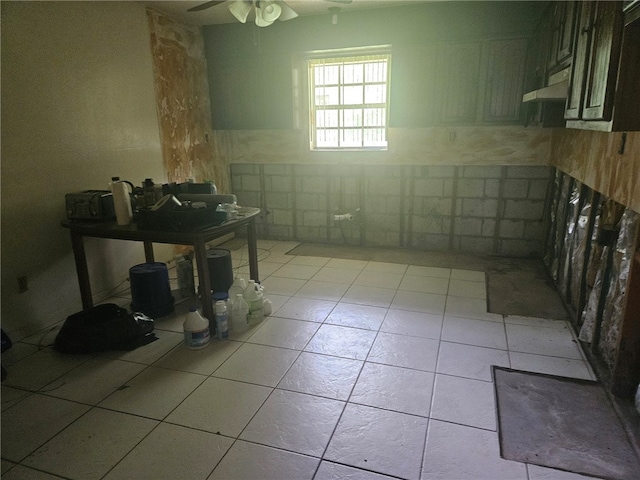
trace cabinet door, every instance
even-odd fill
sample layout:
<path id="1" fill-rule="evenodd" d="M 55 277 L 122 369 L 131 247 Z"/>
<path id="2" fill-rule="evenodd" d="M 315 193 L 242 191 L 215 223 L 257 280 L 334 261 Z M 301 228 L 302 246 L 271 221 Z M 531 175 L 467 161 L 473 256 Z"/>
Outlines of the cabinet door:
<path id="1" fill-rule="evenodd" d="M 572 64 L 565 111 L 565 119 L 573 120 L 582 119 L 582 108 L 584 100 L 585 81 L 591 42 L 593 18 L 595 8 L 595 2 L 582 2 L 578 14 L 578 27 L 576 32 L 575 49 Z"/>
<path id="2" fill-rule="evenodd" d="M 437 97 L 435 93 L 436 75 L 436 47 L 432 45 L 424 45 L 422 46 L 400 46 L 394 49 L 392 56 L 392 66 L 390 87 L 391 91 L 390 114 L 390 126 L 398 128 L 410 128 L 431 126 L 435 123 L 437 115 Z"/>
<path id="3" fill-rule="evenodd" d="M 438 61 L 439 109 L 439 122 L 445 124 L 473 124 L 476 120 L 478 85 L 479 87 L 480 43 L 457 43 L 455 44 L 444 44 L 439 47 Z"/>
<path id="4" fill-rule="evenodd" d="M 487 72 L 484 102 L 483 121 L 507 123 L 520 121 L 520 112 L 522 101 L 523 86 L 527 55 L 527 39 L 511 39 L 507 40 L 489 42 L 486 46 L 487 52 Z"/>
<path id="5" fill-rule="evenodd" d="M 591 45 L 585 87 L 584 105 L 582 116 L 583 120 L 610 120 L 613 108 L 613 103 L 618 65 L 622 30 L 622 11 L 621 2 L 598 1 L 594 6 Z"/>
<path id="6" fill-rule="evenodd" d="M 555 47 L 555 60 L 557 65 L 563 67 L 571 60 L 571 56 L 573 52 L 574 37 L 579 3 L 574 1 L 569 2 L 557 2 L 560 9 L 559 14 L 559 20 L 557 34 L 557 39 Z"/>

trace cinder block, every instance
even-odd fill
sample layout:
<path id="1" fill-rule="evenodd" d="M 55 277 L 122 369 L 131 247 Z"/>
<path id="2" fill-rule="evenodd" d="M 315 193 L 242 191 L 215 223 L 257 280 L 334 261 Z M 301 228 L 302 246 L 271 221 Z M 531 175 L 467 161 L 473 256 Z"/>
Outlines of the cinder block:
<path id="1" fill-rule="evenodd" d="M 481 254 L 493 253 L 494 245 L 493 239 L 487 238 L 482 238 L 462 236 L 457 238 L 455 242 L 459 251 L 473 253 L 483 253 Z"/>
<path id="2" fill-rule="evenodd" d="M 364 200 L 366 205 L 367 211 L 373 213 L 381 213 L 385 212 L 386 204 L 386 198 L 382 196 L 366 196 Z"/>
<path id="3" fill-rule="evenodd" d="M 366 216 L 366 225 L 367 231 L 399 231 L 399 215 L 387 214 L 380 212 L 376 213 L 376 212 L 367 211 Z"/>
<path id="4" fill-rule="evenodd" d="M 271 181 L 271 189 L 275 192 L 292 192 L 292 176 L 281 176 L 283 177 L 275 176 L 269 177 Z M 266 189 L 266 183 L 265 186 Z"/>
<path id="5" fill-rule="evenodd" d="M 503 194 L 504 198 L 515 199 L 527 198 L 529 185 L 528 184 L 529 181 L 524 179 L 506 179 L 504 182 L 504 187 Z"/>
<path id="6" fill-rule="evenodd" d="M 247 191 L 260 191 L 261 189 L 260 176 L 256 175 L 241 175 L 242 183 L 242 190 Z"/>
<path id="7" fill-rule="evenodd" d="M 396 215 L 400 215 L 400 197 L 396 196 L 386 196 L 385 199 L 385 213 Z"/>
<path id="8" fill-rule="evenodd" d="M 260 192 L 251 192 L 241 191 L 236 193 L 238 205 L 244 206 L 257 207 L 261 207 L 260 202 Z"/>
<path id="9" fill-rule="evenodd" d="M 286 175 L 286 165 L 282 164 L 265 164 L 263 168 L 264 175 Z"/>
<path id="10" fill-rule="evenodd" d="M 414 195 L 421 196 L 431 197 L 444 196 L 444 179 L 416 179 L 414 183 Z"/>
<path id="11" fill-rule="evenodd" d="M 484 197 L 484 180 L 478 179 L 467 179 L 463 178 L 458 180 L 457 195 L 460 197 L 469 197 L 480 198 Z"/>
<path id="12" fill-rule="evenodd" d="M 425 198 L 423 201 L 423 207 L 422 212 L 424 215 L 447 216 L 451 215 L 451 210 L 453 199 L 444 197 L 442 198 Z"/>
<path id="13" fill-rule="evenodd" d="M 395 232 L 388 232 L 380 231 L 382 232 L 371 231 L 367 230 L 366 235 L 365 242 L 367 246 L 376 246 L 395 247 L 399 246 L 399 233 Z"/>
<path id="14" fill-rule="evenodd" d="M 234 175 L 259 174 L 259 164 L 239 163 L 232 163 L 230 166 L 231 174 Z"/>
<path id="15" fill-rule="evenodd" d="M 302 179 L 302 192 L 307 193 L 325 193 L 327 190 L 327 177 L 313 177 L 303 176 Z"/>
<path id="16" fill-rule="evenodd" d="M 268 209 L 287 209 L 292 208 L 289 201 L 288 194 L 285 193 L 267 192 L 265 194 L 265 199 L 266 205 Z"/>
<path id="17" fill-rule="evenodd" d="M 295 200 L 296 202 L 296 208 L 299 210 L 318 210 L 320 206 L 319 200 L 320 196 L 318 194 L 298 193 Z"/>
<path id="18" fill-rule="evenodd" d="M 531 200 L 545 200 L 550 183 L 549 179 L 536 179 L 529 181 L 529 187 L 528 198 Z"/>
<path id="19" fill-rule="evenodd" d="M 452 179 L 444 179 L 443 195 L 447 197 L 451 197 L 453 194 L 453 190 L 454 180 Z"/>
<path id="20" fill-rule="evenodd" d="M 289 240 L 293 238 L 292 228 L 288 226 L 273 225 L 269 227 L 269 238 L 279 240 Z"/>
<path id="21" fill-rule="evenodd" d="M 541 242 L 527 240 L 507 239 L 500 241 L 498 253 L 502 255 L 529 257 L 536 257 L 541 255 L 543 250 Z"/>
<path id="22" fill-rule="evenodd" d="M 232 187 L 232 191 L 236 194 L 242 190 L 242 178 L 239 176 L 233 176 L 231 177 Z"/>
<path id="23" fill-rule="evenodd" d="M 427 176 L 434 178 L 450 178 L 454 177 L 455 173 L 455 167 L 451 166 L 427 166 Z"/>
<path id="24" fill-rule="evenodd" d="M 524 234 L 525 225 L 525 221 L 515 221 L 503 219 L 500 223 L 499 230 L 498 234 L 500 238 L 522 238 Z"/>
<path id="25" fill-rule="evenodd" d="M 470 199 L 466 198 L 462 200 L 462 215 L 474 217 L 486 217 L 495 218 L 497 215 L 498 201 L 494 199 L 487 199 L 483 200 L 477 199 Z"/>
<path id="26" fill-rule="evenodd" d="M 293 226 L 293 211 L 289 210 L 271 209 L 271 214 L 273 219 L 273 223 L 278 225 L 282 225 Z"/>
<path id="27" fill-rule="evenodd" d="M 504 218 L 511 219 L 536 220 L 541 220 L 544 209 L 544 201 L 520 200 L 507 200 L 505 206 L 505 211 Z"/>
<path id="28" fill-rule="evenodd" d="M 485 237 L 492 237 L 495 235 L 496 231 L 496 220 L 490 219 L 484 219 L 482 225 L 482 236 Z"/>
<path id="29" fill-rule="evenodd" d="M 412 227 L 413 232 L 417 233 L 440 234 L 445 233 L 442 228 L 442 221 L 441 217 L 437 216 L 413 216 L 412 221 L 413 222 Z"/>
<path id="30" fill-rule="evenodd" d="M 401 176 L 403 167 L 399 166 L 381 165 L 369 165 L 365 167 L 365 174 L 367 177 L 386 178 L 396 178 Z"/>
<path id="31" fill-rule="evenodd" d="M 309 176 L 313 177 L 320 176 L 326 176 L 325 165 L 295 165 L 295 176 Z"/>
<path id="32" fill-rule="evenodd" d="M 296 228 L 296 239 L 302 241 L 317 241 L 321 239 L 327 238 L 324 236 L 319 236 L 318 228 L 314 227 L 308 227 L 304 226 L 299 223 Z"/>
<path id="33" fill-rule="evenodd" d="M 367 178 L 367 183 L 366 194 L 371 195 L 379 194 L 380 195 L 399 195 L 401 192 L 401 179 L 395 178 L 376 177 L 374 178 Z"/>
<path id="34" fill-rule="evenodd" d="M 498 198 L 500 195 L 500 179 L 486 179 L 485 182 L 484 196 L 491 198 Z"/>
<path id="35" fill-rule="evenodd" d="M 342 165 L 339 164 L 335 165 L 328 165 L 328 175 L 336 177 L 342 177 L 351 176 L 353 177 L 360 176 L 361 167 L 357 165 Z"/>
<path id="36" fill-rule="evenodd" d="M 525 179 L 546 178 L 550 178 L 552 173 L 551 167 L 539 166 L 507 166 L 507 178 L 521 178 Z"/>
<path id="37" fill-rule="evenodd" d="M 310 227 L 327 226 L 327 216 L 326 212 L 316 211 L 308 211 L 303 213 L 303 226 Z"/>
<path id="38" fill-rule="evenodd" d="M 358 184 L 357 179 L 352 177 L 342 178 L 339 185 L 343 194 L 355 195 L 359 193 Z"/>
<path id="39" fill-rule="evenodd" d="M 412 247 L 426 250 L 437 251 L 447 251 L 449 248 L 449 237 L 446 235 L 440 235 L 420 234 L 416 235 L 412 238 L 411 245 Z"/>
<path id="40" fill-rule="evenodd" d="M 462 176 L 466 178 L 501 178 L 501 166 L 464 166 L 463 169 Z"/>
<path id="41" fill-rule="evenodd" d="M 482 220 L 478 218 L 456 218 L 454 221 L 454 235 L 475 236 L 480 236 L 482 232 Z"/>
<path id="42" fill-rule="evenodd" d="M 525 224 L 524 238 L 528 240 L 532 240 L 542 242 L 545 237 L 545 224 L 541 221 L 526 221 Z"/>

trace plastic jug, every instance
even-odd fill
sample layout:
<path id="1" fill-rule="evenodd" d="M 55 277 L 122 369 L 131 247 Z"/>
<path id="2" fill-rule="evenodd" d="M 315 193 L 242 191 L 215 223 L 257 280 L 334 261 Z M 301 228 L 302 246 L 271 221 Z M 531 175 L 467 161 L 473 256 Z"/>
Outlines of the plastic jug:
<path id="1" fill-rule="evenodd" d="M 249 307 L 247 303 L 244 299 L 242 294 L 237 294 L 232 307 L 232 315 L 233 321 L 234 331 L 239 332 L 243 332 L 247 330 L 249 326 L 247 321 L 247 317 L 249 312 Z"/>
<path id="2" fill-rule="evenodd" d="M 209 321 L 198 312 L 196 307 L 192 306 L 186 316 L 183 325 L 184 331 L 185 345 L 190 349 L 200 349 L 205 347 L 209 344 L 210 336 Z"/>

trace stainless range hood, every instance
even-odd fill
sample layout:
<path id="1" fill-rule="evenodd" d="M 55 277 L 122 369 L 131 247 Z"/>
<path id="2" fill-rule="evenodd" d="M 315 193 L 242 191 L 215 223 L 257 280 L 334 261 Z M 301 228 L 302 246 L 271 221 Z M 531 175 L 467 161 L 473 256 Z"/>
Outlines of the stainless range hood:
<path id="1" fill-rule="evenodd" d="M 549 77 L 548 86 L 528 92 L 523 95 L 523 103 L 538 101 L 565 101 L 567 97 L 570 69 L 570 67 Z"/>

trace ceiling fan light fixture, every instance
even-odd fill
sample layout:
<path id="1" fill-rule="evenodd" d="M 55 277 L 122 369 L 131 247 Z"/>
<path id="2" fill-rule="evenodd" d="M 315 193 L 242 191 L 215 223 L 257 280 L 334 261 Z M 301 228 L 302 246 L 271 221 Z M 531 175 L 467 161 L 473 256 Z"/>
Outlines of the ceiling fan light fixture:
<path id="1" fill-rule="evenodd" d="M 242 23 L 246 23 L 247 18 L 252 8 L 253 4 L 251 1 L 241 0 L 236 0 L 228 4 L 229 10 L 236 19 Z"/>
<path id="2" fill-rule="evenodd" d="M 281 8 L 281 15 L 279 16 L 279 20 L 281 21 L 285 21 L 293 19 L 299 16 L 298 15 L 298 14 L 284 2 L 282 1 L 278 1 L 280 2 L 277 2 Z"/>
<path id="3" fill-rule="evenodd" d="M 261 6 L 257 5 L 256 4 L 255 13 L 255 24 L 260 27 L 266 27 L 274 23 L 275 19 L 271 20 L 265 19 L 263 15 L 263 10 Z"/>
<path id="4" fill-rule="evenodd" d="M 260 1 L 259 4 L 264 21 L 273 22 L 279 18 L 282 12 L 281 6 L 277 3 L 272 1 Z"/>

